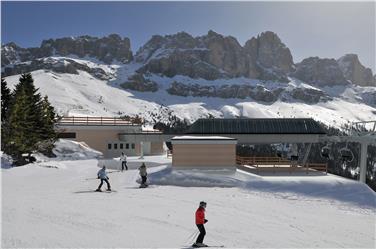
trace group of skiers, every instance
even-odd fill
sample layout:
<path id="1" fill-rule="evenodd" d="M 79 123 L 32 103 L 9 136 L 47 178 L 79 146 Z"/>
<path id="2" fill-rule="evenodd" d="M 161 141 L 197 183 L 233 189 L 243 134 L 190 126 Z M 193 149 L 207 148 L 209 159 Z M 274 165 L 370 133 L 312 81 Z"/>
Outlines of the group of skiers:
<path id="1" fill-rule="evenodd" d="M 100 179 L 100 184 L 96 190 L 97 192 L 101 192 L 102 191 L 101 188 L 103 184 L 103 182 L 106 182 L 107 186 L 107 191 L 111 191 L 111 187 L 109 182 L 109 178 L 106 171 L 106 166 L 104 166 L 98 171 L 97 175 L 97 179 Z M 147 179 L 147 169 L 145 163 L 142 163 L 140 167 L 138 169 L 142 180 L 141 183 L 140 188 L 144 188 L 148 186 L 146 183 Z M 123 169 L 128 170 L 127 161 L 127 156 L 122 152 L 121 157 L 120 155 L 121 167 L 121 172 L 122 172 L 125 170 Z"/>
<path id="2" fill-rule="evenodd" d="M 205 213 L 207 202 L 201 201 L 198 208 L 195 213 L 195 223 L 199 231 L 199 234 L 195 243 L 191 246 L 196 248 L 203 247 L 207 247 L 207 245 L 203 243 L 204 238 L 206 234 L 206 231 L 204 225 L 209 220 L 205 219 Z M 111 191 L 111 187 L 109 182 L 109 178 L 106 171 L 106 166 L 104 166 L 97 172 L 97 178 L 101 180 L 100 184 L 96 190 L 100 192 L 104 181 L 107 185 L 107 191 Z M 140 189 L 148 186 L 146 183 L 147 179 L 147 169 L 145 163 L 142 163 L 138 169 L 141 177 L 141 182 Z M 123 152 L 120 158 L 122 167 L 121 171 L 128 170 L 127 161 L 127 157 Z"/>

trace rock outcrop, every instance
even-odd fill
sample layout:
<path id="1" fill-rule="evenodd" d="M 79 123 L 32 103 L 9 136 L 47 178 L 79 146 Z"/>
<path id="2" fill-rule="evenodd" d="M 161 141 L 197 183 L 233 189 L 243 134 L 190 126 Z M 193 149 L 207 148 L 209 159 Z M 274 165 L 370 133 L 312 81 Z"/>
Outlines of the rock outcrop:
<path id="1" fill-rule="evenodd" d="M 307 88 L 296 88 L 291 91 L 291 97 L 295 100 L 299 100 L 305 103 L 310 104 L 315 104 L 321 101 L 323 102 L 331 100 L 332 98 L 327 95 L 323 92 L 318 90 Z"/>
<path id="2" fill-rule="evenodd" d="M 219 86 L 213 85 L 186 84 L 185 84 L 174 81 L 167 90 L 168 93 L 172 95 L 182 96 L 205 97 L 215 97 L 227 99 L 230 98 L 240 98 L 238 99 L 252 98 L 253 100 L 265 102 L 269 103 L 277 100 L 280 93 L 279 89 L 271 91 L 261 86 L 240 85 L 236 84 L 232 85 L 223 85 Z"/>
<path id="3" fill-rule="evenodd" d="M 71 59 L 62 59 L 64 58 L 57 59 L 49 57 L 48 58 L 36 59 L 27 62 L 15 64 L 10 67 L 4 67 L 2 74 L 1 72 L 2 77 L 30 72 L 38 70 L 49 70 L 57 73 L 61 73 L 78 74 L 78 70 L 84 71 L 92 75 L 92 76 L 101 80 L 108 80 L 114 77 L 114 75 L 106 72 L 102 68 L 96 67 L 90 67 L 84 64 L 79 63 Z"/>
<path id="4" fill-rule="evenodd" d="M 371 69 L 369 68 L 364 67 L 360 62 L 358 56 L 355 54 L 346 54 L 337 60 L 338 64 L 344 75 L 346 79 L 350 81 L 354 84 L 361 86 L 376 86 L 376 79 L 373 77 Z"/>
<path id="5" fill-rule="evenodd" d="M 145 64 L 139 71 L 141 73 L 150 72 L 164 75 L 171 77 L 178 75 L 185 75 L 194 78 L 203 78 L 209 80 L 223 78 L 244 77 L 271 80 L 287 81 L 287 75 L 293 68 L 293 63 L 290 51 L 273 32 L 267 32 L 263 33 L 256 38 L 252 38 L 243 48 L 234 37 L 221 35 L 210 30 L 207 35 L 201 36 L 195 38 L 185 32 L 181 32 L 173 35 L 161 36 L 154 36 L 137 52 L 135 57 L 136 61 Z"/>
<path id="6" fill-rule="evenodd" d="M 345 78 L 339 66 L 339 65 L 335 59 L 331 59 L 315 57 L 310 57 L 305 59 L 301 62 L 296 64 L 296 71 L 291 75 L 303 81 L 312 85 L 321 86 L 344 85 L 348 84 L 348 82 Z"/>
<path id="7" fill-rule="evenodd" d="M 143 78 L 145 77 L 141 74 L 136 74 L 129 78 L 128 81 L 121 84 L 120 85 L 122 88 L 132 90 L 143 92 L 156 92 L 158 89 L 158 85 L 154 82 L 150 80 Z"/>
<path id="8" fill-rule="evenodd" d="M 258 36 L 249 40 L 245 43 L 244 50 L 247 55 L 248 69 L 247 76 L 251 78 L 260 78 L 269 80 L 282 79 L 286 82 L 286 75 L 292 71 L 294 67 L 292 56 L 290 50 L 283 44 L 278 36 L 274 32 L 267 31 Z"/>
<path id="9" fill-rule="evenodd" d="M 3 46 L 2 45 L 1 57 L 2 57 L 1 61 L 2 67 L 12 64 L 24 62 L 51 56 L 76 56 L 80 58 L 87 57 L 95 58 L 105 63 L 110 64 L 116 61 L 126 63 L 132 60 L 133 56 L 130 47 L 130 42 L 129 38 L 122 38 L 116 34 L 112 34 L 106 37 L 99 38 L 88 36 L 73 37 L 65 38 L 44 40 L 39 48 L 22 48 L 13 43 L 9 43 Z"/>
<path id="10" fill-rule="evenodd" d="M 255 101 L 268 103 L 272 103 L 280 99 L 286 102 L 297 101 L 312 104 L 331 100 L 332 98 L 322 91 L 309 88 L 295 88 L 291 90 L 287 87 L 281 87 L 270 90 L 261 85 L 253 86 L 245 84 L 222 85 L 218 86 L 214 85 L 185 84 L 176 81 L 171 84 L 167 90 L 168 94 L 187 97 L 187 96 L 200 97 L 214 97 L 227 99 L 230 98 L 235 98 L 242 99 L 249 98 Z"/>

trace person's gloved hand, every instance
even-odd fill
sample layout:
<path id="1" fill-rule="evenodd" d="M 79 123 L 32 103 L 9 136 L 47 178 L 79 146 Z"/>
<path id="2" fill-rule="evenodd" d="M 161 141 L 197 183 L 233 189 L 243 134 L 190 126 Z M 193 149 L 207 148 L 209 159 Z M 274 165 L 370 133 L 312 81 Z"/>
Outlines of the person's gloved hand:
<path id="1" fill-rule="evenodd" d="M 206 219 L 204 219 L 204 223 L 207 223 L 209 221 Z"/>
<path id="2" fill-rule="evenodd" d="M 109 180 L 109 177 L 107 177 L 107 180 Z"/>

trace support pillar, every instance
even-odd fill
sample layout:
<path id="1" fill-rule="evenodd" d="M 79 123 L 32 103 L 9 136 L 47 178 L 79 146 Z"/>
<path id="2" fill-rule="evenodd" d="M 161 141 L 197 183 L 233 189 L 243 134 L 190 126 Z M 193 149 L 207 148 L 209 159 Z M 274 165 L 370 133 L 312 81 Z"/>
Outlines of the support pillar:
<path id="1" fill-rule="evenodd" d="M 144 157 L 144 153 L 143 142 L 140 142 L 140 155 L 139 159 L 143 159 Z"/>
<path id="2" fill-rule="evenodd" d="M 306 165 L 310 152 L 312 145 L 312 143 L 309 143 L 307 148 L 306 149 L 305 154 L 303 160 L 303 167 Z"/>
<path id="3" fill-rule="evenodd" d="M 367 155 L 368 143 L 364 142 L 361 142 L 361 146 L 360 161 L 360 173 L 359 181 L 365 183 L 366 183 L 366 179 L 367 163 Z"/>

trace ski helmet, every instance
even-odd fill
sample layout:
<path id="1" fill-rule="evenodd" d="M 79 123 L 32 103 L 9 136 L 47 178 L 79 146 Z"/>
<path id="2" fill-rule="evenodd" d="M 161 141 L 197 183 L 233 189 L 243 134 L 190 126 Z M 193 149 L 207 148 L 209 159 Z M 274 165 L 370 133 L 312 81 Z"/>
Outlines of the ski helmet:
<path id="1" fill-rule="evenodd" d="M 201 201 L 199 205 L 201 207 L 206 207 L 207 203 L 203 201 Z"/>

